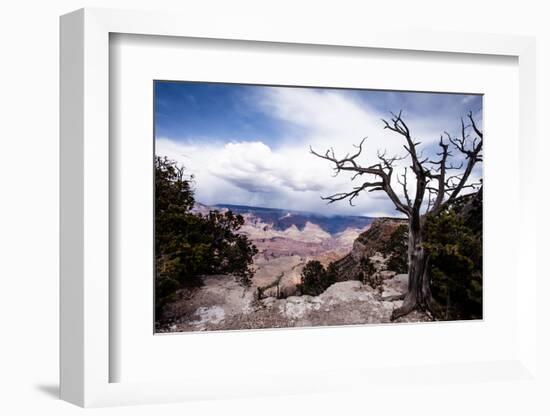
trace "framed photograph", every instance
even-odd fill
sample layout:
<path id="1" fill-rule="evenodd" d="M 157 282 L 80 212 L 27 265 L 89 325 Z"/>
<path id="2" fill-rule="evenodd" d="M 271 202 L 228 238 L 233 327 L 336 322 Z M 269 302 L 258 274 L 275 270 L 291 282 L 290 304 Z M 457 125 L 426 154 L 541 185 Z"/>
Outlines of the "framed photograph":
<path id="1" fill-rule="evenodd" d="M 483 288 L 482 263 L 483 222 L 482 217 L 482 166 L 483 156 L 482 95 L 330 88 L 154 80 L 155 174 L 155 330 L 160 333 L 194 331 L 300 327 L 378 323 L 482 319 Z M 455 117 L 455 128 L 445 126 Z M 361 137 L 360 132 L 370 132 L 372 137 Z"/>
<path id="2" fill-rule="evenodd" d="M 529 212 L 528 150 L 535 141 L 533 117 L 535 113 L 534 39 L 512 36 L 384 31 L 332 33 L 320 29 L 304 32 L 250 24 L 237 34 L 229 24 L 205 27 L 185 15 L 86 9 L 61 17 L 61 397 L 82 407 L 380 388 L 398 378 L 401 384 L 536 380 L 536 305 L 530 289 L 536 285 L 534 250 L 536 219 Z M 522 226 L 507 228 L 507 239 L 502 239 L 502 224 L 514 217 Z M 508 198 L 506 213 L 499 208 L 502 196 Z"/>

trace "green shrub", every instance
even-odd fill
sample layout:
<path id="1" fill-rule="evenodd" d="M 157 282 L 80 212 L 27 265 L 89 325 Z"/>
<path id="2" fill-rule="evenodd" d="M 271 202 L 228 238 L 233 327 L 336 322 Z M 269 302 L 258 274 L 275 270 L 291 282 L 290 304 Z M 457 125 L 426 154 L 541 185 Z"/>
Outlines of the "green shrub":
<path id="1" fill-rule="evenodd" d="M 433 297 L 440 307 L 439 318 L 448 320 L 465 319 L 478 319 L 482 317 L 482 246 L 481 205 L 470 210 L 467 216 L 463 215 L 465 197 L 459 203 L 427 219 L 426 224 L 426 237 L 424 245 L 430 256 L 430 265 L 431 287 Z"/>
<path id="2" fill-rule="evenodd" d="M 328 266 L 328 272 L 318 260 L 308 261 L 301 273 L 301 282 L 298 286 L 298 288 L 303 295 L 317 296 L 323 292 L 336 281 L 335 267 L 332 263 Z"/>
<path id="3" fill-rule="evenodd" d="M 361 262 L 361 267 L 362 271 L 359 275 L 359 279 L 363 284 L 367 284 L 373 288 L 377 288 L 381 285 L 382 281 L 381 277 L 378 275 L 377 270 L 373 261 L 369 257 L 365 257 Z"/>
<path id="4" fill-rule="evenodd" d="M 246 236 L 236 233 L 244 223 L 242 215 L 235 215 L 230 211 L 225 212 L 211 211 L 208 215 L 193 214 L 191 210 L 194 204 L 194 191 L 192 186 L 193 176 L 186 177 L 183 168 L 166 158 L 155 157 L 155 299 L 157 319 L 162 319 L 162 311 L 165 304 L 175 299 L 176 292 L 183 287 L 199 285 L 201 275 L 226 274 L 235 276 L 244 284 L 249 284 L 253 274 L 251 265 L 257 250 Z"/>
<path id="5" fill-rule="evenodd" d="M 382 249 L 382 254 L 387 257 L 387 261 L 386 265 L 388 270 L 394 271 L 397 273 L 406 273 L 408 269 L 408 226 L 404 224 L 398 226 L 384 245 Z"/>

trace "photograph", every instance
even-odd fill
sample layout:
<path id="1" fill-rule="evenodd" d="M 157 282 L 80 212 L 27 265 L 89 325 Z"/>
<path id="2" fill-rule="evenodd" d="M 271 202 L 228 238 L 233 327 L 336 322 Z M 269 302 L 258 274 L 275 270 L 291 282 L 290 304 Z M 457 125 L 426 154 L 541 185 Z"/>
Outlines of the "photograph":
<path id="1" fill-rule="evenodd" d="M 154 305 L 155 333 L 165 333 L 456 321 L 483 319 L 483 99 L 482 93 L 410 91 L 161 80 L 154 80 Z"/>
<path id="2" fill-rule="evenodd" d="M 3 380 L 0 416 L 38 415 L 79 416 L 88 408 L 91 416 L 148 416 L 156 410 L 164 416 L 363 416 L 369 414 L 416 416 L 516 415 L 550 416 L 550 323 L 549 280 L 550 225 L 547 163 L 550 145 L 546 116 L 550 109 L 550 23 L 545 2 L 462 1 L 451 6 L 438 1 L 233 1 L 25 0 L 2 3 L 2 102 L 3 125 L 2 192 L 2 350 L 0 355 Z"/>

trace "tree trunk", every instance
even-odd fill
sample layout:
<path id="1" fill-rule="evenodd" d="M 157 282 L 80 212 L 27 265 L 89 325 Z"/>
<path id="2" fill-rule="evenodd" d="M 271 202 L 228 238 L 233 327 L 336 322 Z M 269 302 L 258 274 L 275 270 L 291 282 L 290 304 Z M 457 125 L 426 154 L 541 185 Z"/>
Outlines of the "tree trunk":
<path id="1" fill-rule="evenodd" d="M 423 222 L 420 217 L 410 219 L 409 228 L 408 260 L 409 264 L 408 269 L 408 290 L 402 306 L 394 310 L 392 314 L 391 321 L 408 314 L 414 310 L 418 310 L 429 313 L 434 317 L 432 293 L 431 295 L 429 276 L 429 256 L 425 251 L 422 244 L 423 236 Z"/>

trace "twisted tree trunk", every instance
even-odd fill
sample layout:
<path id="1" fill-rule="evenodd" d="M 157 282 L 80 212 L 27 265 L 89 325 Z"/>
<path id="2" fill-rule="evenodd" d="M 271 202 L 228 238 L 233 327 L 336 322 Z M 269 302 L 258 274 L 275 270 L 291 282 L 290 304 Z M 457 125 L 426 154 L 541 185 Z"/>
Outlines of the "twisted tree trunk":
<path id="1" fill-rule="evenodd" d="M 394 320 L 415 310 L 419 310 L 428 312 L 434 317 L 433 302 L 430 288 L 429 267 L 429 256 L 424 249 L 422 240 L 424 223 L 424 219 L 418 215 L 414 215 L 409 222 L 409 233 L 408 256 L 409 267 L 408 270 L 408 290 L 401 307 L 394 310 L 391 319 Z"/>

